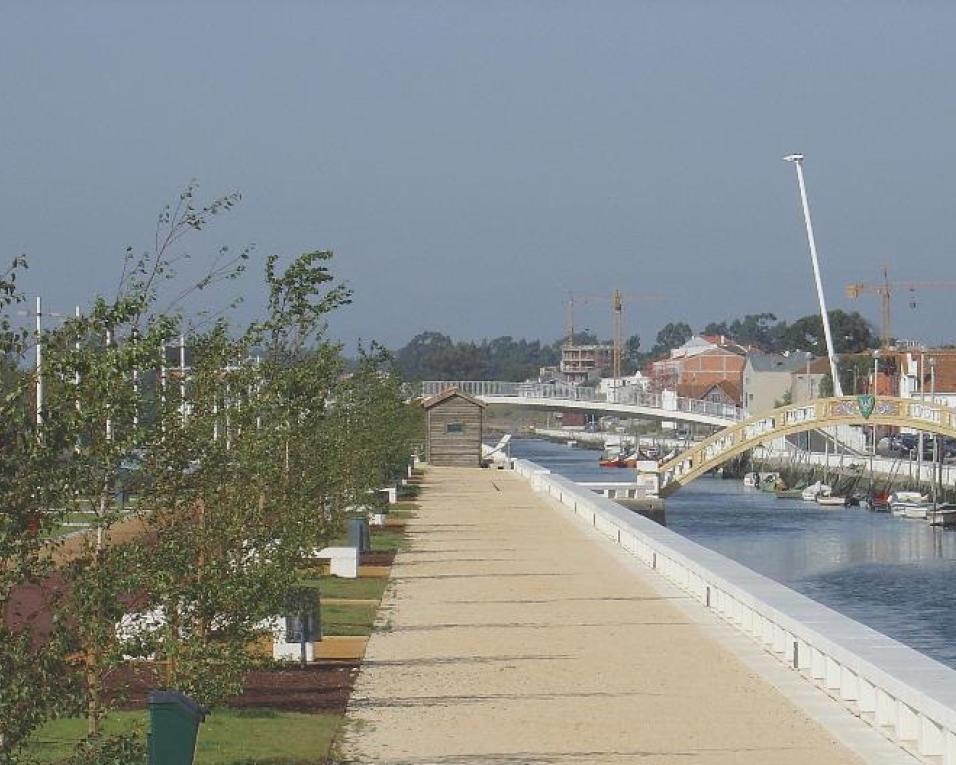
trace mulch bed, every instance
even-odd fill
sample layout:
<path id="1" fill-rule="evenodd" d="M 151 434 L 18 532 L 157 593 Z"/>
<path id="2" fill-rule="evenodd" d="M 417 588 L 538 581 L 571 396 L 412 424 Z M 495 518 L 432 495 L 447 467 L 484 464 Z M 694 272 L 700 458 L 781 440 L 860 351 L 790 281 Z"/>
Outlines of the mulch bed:
<path id="1" fill-rule="evenodd" d="M 246 675 L 244 693 L 225 702 L 224 707 L 239 709 L 266 708 L 287 711 L 341 713 L 346 709 L 360 662 L 327 660 L 308 665 L 304 669 L 299 666 L 253 670 Z M 124 689 L 125 698 L 120 707 L 126 709 L 142 709 L 146 707 L 149 691 L 161 686 L 159 667 L 145 663 L 137 663 L 123 668 L 111 678 L 110 687 Z"/>
<path id="2" fill-rule="evenodd" d="M 393 551 L 377 551 L 373 552 L 363 552 L 360 556 L 360 564 L 374 566 L 389 566 L 393 565 L 394 560 L 396 553 Z"/>
<path id="3" fill-rule="evenodd" d="M 255 671 L 248 674 L 246 687 L 242 695 L 227 702 L 226 706 L 233 708 L 265 707 L 290 711 L 299 711 L 341 713 L 346 709 L 360 662 L 326 661 L 302 667 Z"/>

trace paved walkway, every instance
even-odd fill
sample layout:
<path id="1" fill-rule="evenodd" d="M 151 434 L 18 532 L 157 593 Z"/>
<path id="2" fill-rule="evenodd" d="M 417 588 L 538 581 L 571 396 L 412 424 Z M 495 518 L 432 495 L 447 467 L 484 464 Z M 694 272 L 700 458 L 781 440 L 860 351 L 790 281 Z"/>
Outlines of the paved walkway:
<path id="1" fill-rule="evenodd" d="M 645 579 L 608 555 L 567 516 L 546 505 L 519 476 L 501 471 L 430 468 L 419 514 L 409 525 L 412 549 L 398 555 L 385 605 L 383 629 L 373 634 L 352 699 L 343 751 L 345 761 L 368 763 L 676 763 L 788 765 L 854 763 L 859 760 L 697 627 Z"/>

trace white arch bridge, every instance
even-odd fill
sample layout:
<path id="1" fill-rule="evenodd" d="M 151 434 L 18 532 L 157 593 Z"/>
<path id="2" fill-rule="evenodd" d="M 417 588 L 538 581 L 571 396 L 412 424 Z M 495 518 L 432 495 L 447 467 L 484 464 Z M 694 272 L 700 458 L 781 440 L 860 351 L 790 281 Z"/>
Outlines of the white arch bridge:
<path id="1" fill-rule="evenodd" d="M 455 388 L 488 404 L 499 404 L 569 412 L 580 411 L 601 414 L 615 414 L 642 418 L 703 424 L 723 428 L 740 421 L 745 417 L 744 411 L 731 405 L 680 397 L 670 391 L 658 394 L 645 393 L 632 386 L 618 388 L 606 394 L 593 387 L 575 386 L 557 383 L 540 384 L 493 381 L 427 381 L 422 383 L 421 392 L 424 397 L 436 395 L 450 388 Z"/>
<path id="2" fill-rule="evenodd" d="M 843 425 L 872 425 L 909 428 L 956 438 L 956 411 L 944 405 L 903 398 L 859 396 L 819 399 L 809 403 L 786 406 L 762 415 L 735 423 L 715 433 L 694 446 L 661 463 L 655 470 L 644 471 L 644 475 L 656 472 L 659 496 L 667 496 L 698 477 L 737 456 L 760 445 L 791 434 Z"/>

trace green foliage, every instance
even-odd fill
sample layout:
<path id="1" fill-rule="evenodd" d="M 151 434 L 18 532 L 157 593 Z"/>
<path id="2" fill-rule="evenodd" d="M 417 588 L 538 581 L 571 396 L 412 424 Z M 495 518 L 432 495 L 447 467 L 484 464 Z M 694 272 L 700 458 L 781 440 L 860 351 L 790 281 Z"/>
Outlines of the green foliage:
<path id="1" fill-rule="evenodd" d="M 825 351 L 825 341 L 822 323 L 819 314 L 815 313 L 799 318 L 792 323 L 781 321 L 772 313 L 747 314 L 733 321 L 711 322 L 701 331 L 705 334 L 723 335 L 743 345 L 754 345 L 767 352 L 777 352 L 803 350 L 822 355 Z M 829 316 L 836 353 L 854 353 L 878 346 L 878 339 L 867 321 L 857 312 L 848 313 L 841 310 L 829 311 Z"/>
<path id="2" fill-rule="evenodd" d="M 693 336 L 693 332 L 690 326 L 684 322 L 679 322 L 675 323 L 668 323 L 657 333 L 655 345 L 652 351 L 652 356 L 657 357 L 666 355 L 669 351 L 682 345 Z"/>
<path id="3" fill-rule="evenodd" d="M 350 302 L 350 291 L 332 278 L 329 251 L 308 251 L 283 268 L 274 256 L 265 262 L 267 306 L 264 318 L 238 331 L 222 320 L 205 329 L 185 327 L 181 316 L 156 308 L 175 277 L 170 248 L 238 201 L 236 194 L 194 207 L 194 186 L 160 216 L 156 250 L 137 257 L 128 249 L 116 297 L 97 299 L 85 314 L 36 339 L 43 342 L 47 414 L 38 427 L 32 412 L 33 377 L 16 372 L 1 376 L 4 396 L 0 402 L 0 612 L 21 587 L 46 584 L 54 616 L 52 636 L 34 634 L 30 623 L 0 627 L 0 763 L 11 762 L 31 732 L 50 718 L 83 712 L 88 736 L 69 762 L 134 762 L 141 752 L 134 737 L 108 737 L 100 724 L 123 695 L 114 688 L 118 669 L 132 657 L 162 662 L 165 683 L 210 706 L 238 693 L 250 661 L 246 648 L 266 620 L 283 613 L 298 583 L 301 560 L 341 531 L 346 513 L 364 510 L 380 488 L 404 473 L 413 443 L 421 439 L 421 409 L 407 402 L 388 354 L 374 345 L 347 376 L 339 345 L 325 337 L 327 314 Z M 56 572 L 44 547 L 61 520 L 81 513 L 92 520 L 92 531 L 72 543 L 69 557 Z M 177 293 L 171 304 L 245 270 L 248 249 L 233 258 L 223 247 L 202 277 Z M 19 360 L 28 344 L 0 311 L 1 358 Z M 167 337 L 186 335 L 188 374 L 169 366 Z M 0 310 L 17 303 L 14 271 L 0 277 Z M 133 513 L 146 533 L 119 537 Z M 135 504 L 121 497 L 134 492 Z"/>
<path id="4" fill-rule="evenodd" d="M 133 765 L 137 763 L 145 763 L 147 758 L 147 749 L 145 740 L 141 734 L 130 733 L 116 735 L 89 737 L 83 740 L 78 744 L 69 758 L 65 761 L 64 765 Z"/>
<path id="5" fill-rule="evenodd" d="M 395 364 L 398 372 L 407 380 L 450 379 L 473 380 L 490 379 L 520 381 L 536 377 L 541 367 L 556 365 L 560 359 L 561 340 L 548 346 L 538 341 L 516 340 L 509 335 L 480 342 L 453 342 L 448 336 L 431 331 L 419 334 L 395 353 Z M 589 340 L 595 342 L 596 338 L 576 335 L 576 341 Z"/>

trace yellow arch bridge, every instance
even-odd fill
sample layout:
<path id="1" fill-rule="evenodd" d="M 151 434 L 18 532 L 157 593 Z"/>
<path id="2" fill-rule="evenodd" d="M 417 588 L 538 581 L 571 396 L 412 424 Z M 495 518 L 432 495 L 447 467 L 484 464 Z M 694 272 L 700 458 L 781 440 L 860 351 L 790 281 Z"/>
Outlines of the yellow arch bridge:
<path id="1" fill-rule="evenodd" d="M 956 410 L 943 405 L 911 399 L 888 397 L 859 396 L 819 399 L 809 403 L 785 406 L 760 416 L 751 418 L 722 429 L 695 446 L 662 463 L 658 468 L 659 495 L 664 497 L 725 462 L 757 446 L 787 435 L 839 425 L 870 425 L 902 427 L 956 437 Z"/>

